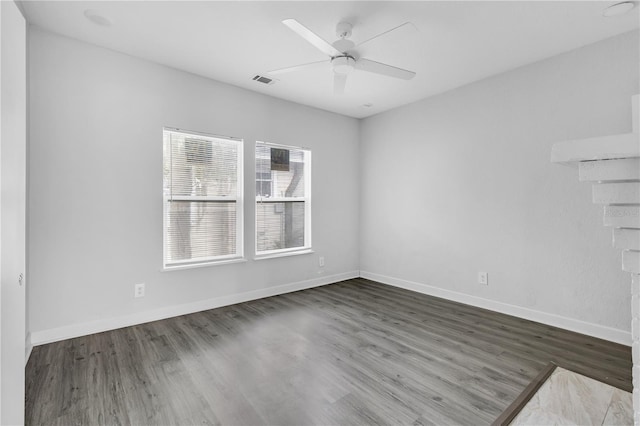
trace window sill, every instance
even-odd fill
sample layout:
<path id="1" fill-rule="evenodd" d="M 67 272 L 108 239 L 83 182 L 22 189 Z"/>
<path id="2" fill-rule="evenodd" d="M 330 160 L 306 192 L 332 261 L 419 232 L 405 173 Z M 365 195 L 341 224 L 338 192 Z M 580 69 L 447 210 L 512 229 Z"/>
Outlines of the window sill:
<path id="1" fill-rule="evenodd" d="M 163 267 L 161 271 L 164 272 L 170 272 L 180 270 L 199 268 L 206 267 L 239 263 L 247 262 L 247 258 L 236 258 L 232 259 L 206 262 L 194 264 L 167 266 Z"/>
<path id="2" fill-rule="evenodd" d="M 283 252 L 275 253 L 260 255 L 256 255 L 253 260 L 262 260 L 276 258 L 286 257 L 299 255 L 310 254 L 315 252 L 310 248 L 308 249 L 304 249 L 292 251 Z"/>

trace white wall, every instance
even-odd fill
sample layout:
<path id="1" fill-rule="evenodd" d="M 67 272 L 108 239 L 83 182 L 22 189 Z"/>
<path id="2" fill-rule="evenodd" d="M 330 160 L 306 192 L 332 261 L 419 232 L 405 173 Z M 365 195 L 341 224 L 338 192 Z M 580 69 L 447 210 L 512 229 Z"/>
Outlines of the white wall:
<path id="1" fill-rule="evenodd" d="M 25 381 L 24 376 L 25 354 L 25 287 L 18 277 L 25 272 L 26 163 L 26 24 L 21 12 L 13 1 L 2 1 L 0 5 L 0 87 L 1 91 L 0 108 L 0 277 L 0 326 L 0 375 L 1 379 L 0 394 L 0 425 L 22 424 L 24 420 L 24 397 Z"/>
<path id="2" fill-rule="evenodd" d="M 30 188 L 29 203 L 30 325 L 34 344 L 81 334 L 292 289 L 297 286 L 273 288 L 297 282 L 300 286 L 318 285 L 358 275 L 358 131 L 357 120 L 268 97 L 32 28 L 30 34 Z M 162 131 L 163 125 L 245 139 L 245 253 L 249 259 L 246 263 L 162 272 Z M 257 261 L 252 260 L 254 243 L 253 170 L 253 144 L 258 140 L 311 148 L 313 153 L 313 254 Z M 146 298 L 133 299 L 133 285 L 146 282 Z M 318 259 L 321 255 L 327 257 L 323 274 L 318 274 Z"/>
<path id="3" fill-rule="evenodd" d="M 552 143 L 563 140 L 627 132 L 631 130 L 631 95 L 638 93 L 638 32 L 628 33 L 364 120 L 361 126 L 361 274 L 378 280 L 530 318 L 622 342 L 630 343 L 629 275 L 621 272 L 620 253 L 611 247 L 611 231 L 602 226 L 602 209 L 591 204 L 591 185 L 578 183 L 576 169 L 549 163 Z M 477 271 L 489 271 L 489 286 L 477 284 Z"/>

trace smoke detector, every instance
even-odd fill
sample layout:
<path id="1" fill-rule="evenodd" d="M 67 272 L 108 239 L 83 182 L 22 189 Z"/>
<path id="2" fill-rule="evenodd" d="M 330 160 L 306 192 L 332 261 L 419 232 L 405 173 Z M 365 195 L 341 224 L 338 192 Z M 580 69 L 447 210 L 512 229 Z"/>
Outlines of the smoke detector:
<path id="1" fill-rule="evenodd" d="M 634 2 L 629 1 L 625 1 L 620 3 L 614 4 L 606 8 L 603 12 L 603 17 L 611 17 L 620 16 L 625 14 L 632 10 L 635 6 Z"/>

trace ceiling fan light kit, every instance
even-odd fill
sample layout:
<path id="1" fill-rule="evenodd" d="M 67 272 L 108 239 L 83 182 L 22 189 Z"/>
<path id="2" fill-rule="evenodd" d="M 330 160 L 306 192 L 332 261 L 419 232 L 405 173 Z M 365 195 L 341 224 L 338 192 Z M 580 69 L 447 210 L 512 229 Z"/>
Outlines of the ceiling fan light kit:
<path id="1" fill-rule="evenodd" d="M 352 25 L 348 22 L 339 22 L 336 27 L 336 33 L 338 40 L 331 44 L 294 19 L 284 19 L 282 23 L 330 58 L 330 62 L 334 77 L 334 94 L 343 94 L 346 84 L 347 76 L 356 70 L 363 71 L 384 76 L 406 80 L 410 80 L 415 76 L 415 72 L 359 57 L 358 52 L 353 50 L 357 47 L 354 42 L 348 39 L 352 33 Z M 299 65 L 270 71 L 269 74 L 280 74 L 308 69 L 315 67 L 325 61 Z M 364 41 L 360 45 L 365 44 L 411 23 L 404 23 Z"/>
<path id="2" fill-rule="evenodd" d="M 353 57 L 349 56 L 339 56 L 332 59 L 331 61 L 333 68 L 334 73 L 338 74 L 342 74 L 346 75 L 351 73 L 354 70 L 356 61 Z"/>

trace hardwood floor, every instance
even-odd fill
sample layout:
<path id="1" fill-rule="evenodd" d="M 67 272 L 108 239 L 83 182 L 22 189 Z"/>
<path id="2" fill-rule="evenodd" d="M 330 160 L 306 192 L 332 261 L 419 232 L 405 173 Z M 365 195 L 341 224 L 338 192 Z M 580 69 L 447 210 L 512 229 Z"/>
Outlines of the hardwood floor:
<path id="1" fill-rule="evenodd" d="M 560 329 L 360 279 L 340 283 L 36 347 L 27 365 L 26 423 L 31 425 L 156 424 L 160 425 L 213 424 L 239 425 L 386 424 L 420 425 L 441 424 L 491 424 L 550 361 L 597 380 L 631 392 L 631 348 Z"/>

